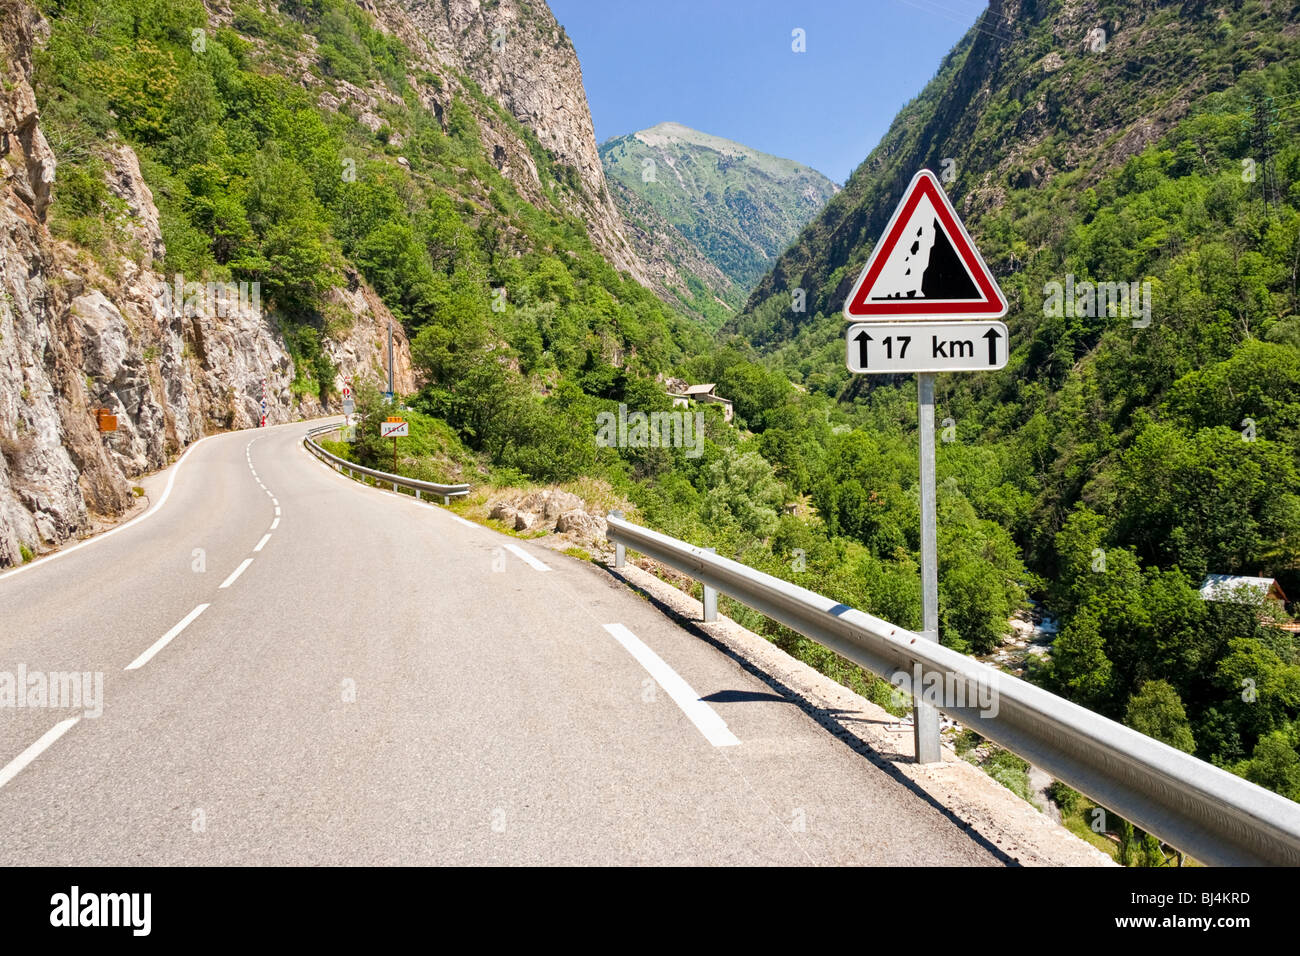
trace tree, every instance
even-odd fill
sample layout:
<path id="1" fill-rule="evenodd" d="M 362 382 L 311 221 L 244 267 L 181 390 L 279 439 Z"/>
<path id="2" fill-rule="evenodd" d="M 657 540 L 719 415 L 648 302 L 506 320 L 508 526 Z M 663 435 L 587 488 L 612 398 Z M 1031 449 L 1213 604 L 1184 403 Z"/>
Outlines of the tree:
<path id="1" fill-rule="evenodd" d="M 703 517 L 710 522 L 734 523 L 747 532 L 758 537 L 769 537 L 777 528 L 777 510 L 783 501 L 784 491 L 773 476 L 771 466 L 756 452 L 741 453 L 732 447 L 722 458 L 711 465 L 708 471 L 708 482 L 710 489 L 704 502 Z"/>
<path id="2" fill-rule="evenodd" d="M 1141 733 L 1188 753 L 1194 752 L 1195 744 L 1182 702 L 1172 685 L 1163 680 L 1152 680 L 1144 683 L 1136 694 L 1130 697 L 1127 708 L 1125 723 Z"/>
<path id="3" fill-rule="evenodd" d="M 1096 614 L 1086 609 L 1073 617 L 1054 642 L 1050 671 L 1050 681 L 1069 699 L 1094 709 L 1100 709 L 1111 699 L 1112 663 L 1107 657 Z"/>
<path id="4" fill-rule="evenodd" d="M 1252 782 L 1296 801 L 1300 801 L 1300 757 L 1287 735 L 1281 731 L 1276 731 L 1261 739 L 1245 769 L 1245 777 Z"/>

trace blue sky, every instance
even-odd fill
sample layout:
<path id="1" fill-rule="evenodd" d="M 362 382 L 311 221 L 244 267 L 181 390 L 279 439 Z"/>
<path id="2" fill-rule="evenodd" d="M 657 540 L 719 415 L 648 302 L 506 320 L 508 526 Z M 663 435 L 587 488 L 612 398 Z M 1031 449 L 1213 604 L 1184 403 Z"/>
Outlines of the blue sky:
<path id="1" fill-rule="evenodd" d="M 808 164 L 841 184 L 877 143 L 898 110 L 930 81 L 940 62 L 986 7 L 980 0 L 564 0 L 549 0 L 550 7 L 572 40 L 580 58 L 598 142 L 670 120 Z M 806 53 L 791 52 L 793 29 L 805 30 Z"/>

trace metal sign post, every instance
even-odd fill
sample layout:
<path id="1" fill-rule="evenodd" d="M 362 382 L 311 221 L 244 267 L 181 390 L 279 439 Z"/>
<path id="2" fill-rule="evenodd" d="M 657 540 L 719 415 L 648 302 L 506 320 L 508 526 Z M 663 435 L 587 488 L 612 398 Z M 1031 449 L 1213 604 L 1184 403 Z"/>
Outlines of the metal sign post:
<path id="1" fill-rule="evenodd" d="M 921 552 L 922 638 L 938 642 L 937 531 L 935 477 L 936 458 L 934 428 L 934 373 L 918 373 L 919 453 Z M 938 710 L 930 704 L 923 702 L 914 687 L 913 708 L 915 752 L 917 763 L 941 762 Z"/>
<path id="2" fill-rule="evenodd" d="M 409 435 L 409 424 L 399 417 L 389 417 L 386 422 L 381 425 L 381 437 L 393 437 L 393 473 L 397 474 L 397 437 Z"/>
<path id="3" fill-rule="evenodd" d="M 922 170 L 914 177 L 845 302 L 847 369 L 858 374 L 917 373 L 918 393 L 922 639 L 938 642 L 938 615 L 935 414 L 935 373 L 990 370 L 1006 367 L 1009 353 L 1008 330 L 999 320 L 1007 311 L 1007 302 L 932 171 Z M 941 762 L 939 712 L 934 703 L 923 699 L 922 688 L 912 685 L 915 755 L 918 763 Z"/>

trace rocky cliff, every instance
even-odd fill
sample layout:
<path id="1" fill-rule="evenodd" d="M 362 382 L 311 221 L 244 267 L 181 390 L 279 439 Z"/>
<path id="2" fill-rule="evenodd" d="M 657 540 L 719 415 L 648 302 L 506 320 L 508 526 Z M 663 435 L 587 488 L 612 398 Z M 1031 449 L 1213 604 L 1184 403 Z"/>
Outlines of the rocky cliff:
<path id="1" fill-rule="evenodd" d="M 217 430 L 254 426 L 258 421 L 265 379 L 270 424 L 322 413 L 318 398 L 293 393 L 294 366 L 273 313 L 262 310 L 256 288 L 241 297 L 191 285 L 163 271 L 164 247 L 156 205 L 131 148 L 117 143 L 102 144 L 107 186 L 125 208 L 120 225 L 134 238 L 134 254 L 103 262 L 49 233 L 46 216 L 58 188 L 58 159 L 45 138 L 31 81 L 33 49 L 49 29 L 28 5 L 12 0 L 0 2 L 0 567 L 16 563 L 87 532 L 101 519 L 121 514 L 132 502 L 131 478 L 166 465 L 192 441 Z M 346 272 L 347 284 L 328 293 L 331 306 L 351 319 L 320 344 L 342 378 L 380 371 L 390 314 L 353 271 Z M 398 389 L 413 390 L 408 344 L 397 323 Z M 117 415 L 117 431 L 100 433 L 95 414 L 98 407 Z"/>
<path id="2" fill-rule="evenodd" d="M 580 65 L 573 45 L 543 0 L 501 0 L 491 3 L 474 0 L 379 0 L 360 4 L 407 46 L 427 70 L 467 78 L 527 129 L 554 158 L 560 176 L 579 186 L 573 193 L 552 198 L 585 223 L 593 241 L 610 263 L 644 284 L 650 284 L 649 271 L 628 240 L 624 225 L 607 187 L 585 93 Z M 499 169 L 530 199 L 539 199 L 536 161 L 512 131 L 488 117 L 480 117 L 494 141 L 488 144 Z M 431 103 L 439 114 L 446 102 Z"/>

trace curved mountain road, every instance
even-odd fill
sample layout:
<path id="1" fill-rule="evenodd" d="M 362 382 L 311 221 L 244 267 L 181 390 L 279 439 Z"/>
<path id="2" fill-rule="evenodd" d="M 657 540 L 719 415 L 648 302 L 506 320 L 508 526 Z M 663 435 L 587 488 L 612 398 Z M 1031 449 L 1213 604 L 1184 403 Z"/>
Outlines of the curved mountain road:
<path id="1" fill-rule="evenodd" d="M 444 508 L 360 486 L 315 461 L 300 445 L 307 423 L 212 436 L 192 448 L 161 508 L 112 535 L 0 580 L 0 864 L 747 864 L 998 864 L 1005 861 L 916 793 L 864 759 L 718 649 L 686 632 L 597 567 L 462 520 Z M 102 707 L 20 706 L 2 696 L 21 674 L 102 673 Z"/>

